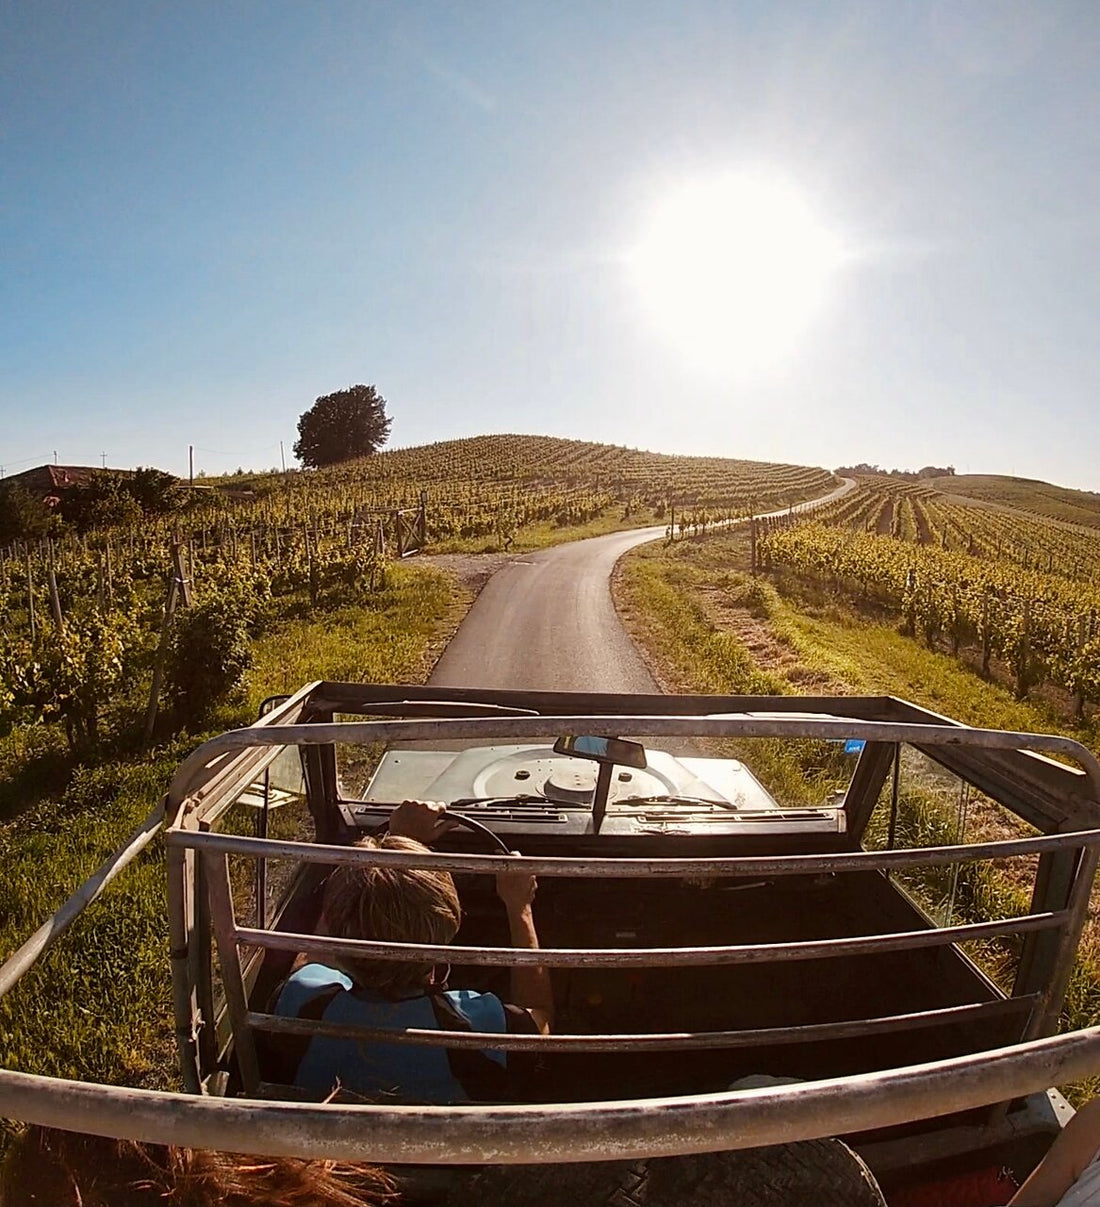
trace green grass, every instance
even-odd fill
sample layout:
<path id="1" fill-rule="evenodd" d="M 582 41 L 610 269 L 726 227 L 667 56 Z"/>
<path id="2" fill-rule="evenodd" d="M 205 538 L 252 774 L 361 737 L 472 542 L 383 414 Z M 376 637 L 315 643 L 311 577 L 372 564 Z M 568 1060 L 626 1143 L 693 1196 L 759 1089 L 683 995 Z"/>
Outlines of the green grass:
<path id="1" fill-rule="evenodd" d="M 0 1003 L 0 1065 L 29 1072 L 143 1086 L 164 1083 L 172 1061 L 163 854 L 159 840 L 106 893 Z M 4 870 L 0 893 L 0 949 L 5 957 L 64 901 L 67 896 L 154 807 L 184 749 L 166 749 L 145 763 L 111 763 L 77 769 L 61 795 L 43 800 L 0 835 L 0 857 Z"/>
<path id="2" fill-rule="evenodd" d="M 684 542 L 665 549 L 648 545 L 628 556 L 622 566 L 615 599 L 628 628 L 655 661 L 663 679 L 675 690 L 720 694 L 787 694 L 792 688 L 778 676 L 757 666 L 747 648 L 733 633 L 714 627 L 697 597 L 699 584 L 706 578 L 706 570 L 700 566 L 700 553 L 707 543 Z M 832 790 L 842 786 L 850 769 L 836 746 L 816 741 L 784 742 L 775 738 L 727 743 L 730 753 L 751 763 L 754 772 L 777 798 L 789 804 L 818 803 Z M 734 580 L 718 579 L 721 586 Z"/>
<path id="3" fill-rule="evenodd" d="M 496 534 L 467 538 L 450 538 L 432 542 L 426 552 L 433 554 L 457 552 L 488 553 L 504 552 L 513 553 L 527 552 L 559 544 L 636 528 L 667 524 L 667 520 L 649 507 L 634 508 L 628 516 L 622 503 L 617 503 L 584 524 L 562 526 L 550 520 L 531 523 L 518 529 L 509 543 Z"/>
<path id="4" fill-rule="evenodd" d="M 407 562 L 388 567 L 385 588 L 355 603 L 316 615 L 288 620 L 253 644 L 253 667 L 249 674 L 247 711 L 251 720 L 265 696 L 292 692 L 311 680 L 423 683 L 443 645 L 468 608 L 472 598 L 443 573 L 426 565 Z"/>
<path id="5" fill-rule="evenodd" d="M 0 1066 L 48 1075 L 163 1088 L 175 1086 L 176 1057 L 172 1040 L 163 846 L 158 839 L 0 1003 Z M 207 733 L 176 737 L 145 758 L 108 758 L 96 765 L 72 765 L 59 735 L 49 727 L 18 728 L 0 741 L 0 807 L 8 806 L 10 820 L 0 826 L 0 958 L 6 958 L 144 818 L 161 797 L 180 761 Z M 251 722 L 261 699 L 320 678 L 422 683 L 438 650 L 460 619 L 470 599 L 444 575 L 428 567 L 405 564 L 390 569 L 385 590 L 336 610 L 288 619 L 253 644 L 254 665 L 240 700 L 222 709 L 211 724 L 217 729 Z"/>

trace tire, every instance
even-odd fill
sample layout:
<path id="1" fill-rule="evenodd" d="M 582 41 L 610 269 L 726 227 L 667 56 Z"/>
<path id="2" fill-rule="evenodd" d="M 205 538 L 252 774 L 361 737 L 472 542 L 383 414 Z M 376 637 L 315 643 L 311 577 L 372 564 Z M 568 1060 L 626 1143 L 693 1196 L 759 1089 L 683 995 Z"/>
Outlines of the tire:
<path id="1" fill-rule="evenodd" d="M 462 1201 L 484 1207 L 886 1207 L 876 1181 L 861 1159 L 840 1141 L 828 1139 L 738 1151 L 658 1159 L 637 1163 L 612 1162 L 563 1165 L 485 1167 L 461 1195 Z"/>
<path id="2" fill-rule="evenodd" d="M 602 1162 L 580 1164 L 500 1166 L 484 1167 L 476 1177 L 464 1202 L 482 1207 L 645 1207 L 646 1163 Z M 451 1204 L 458 1207 L 457 1201 L 452 1197 Z"/>
<path id="3" fill-rule="evenodd" d="M 885 1201 L 875 1179 L 861 1159 L 840 1140 L 823 1139 L 738 1151 L 650 1160 L 645 1207 L 885 1207 Z"/>

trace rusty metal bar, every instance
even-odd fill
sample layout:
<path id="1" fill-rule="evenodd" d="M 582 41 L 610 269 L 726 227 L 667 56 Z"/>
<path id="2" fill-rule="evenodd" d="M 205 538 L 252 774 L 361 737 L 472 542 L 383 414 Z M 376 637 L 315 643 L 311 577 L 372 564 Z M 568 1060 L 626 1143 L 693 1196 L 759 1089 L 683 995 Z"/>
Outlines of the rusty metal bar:
<path id="1" fill-rule="evenodd" d="M 860 851 L 835 854 L 706 858 L 639 859 L 575 858 L 423 853 L 262 839 L 209 832 L 168 830 L 165 841 L 169 845 L 258 857 L 287 858 L 314 864 L 369 864 L 442 869 L 454 872 L 494 874 L 518 869 L 544 876 L 627 878 L 671 877 L 749 877 L 815 874 L 829 872 L 855 872 L 1001 858 L 1100 844 L 1100 828 L 1063 834 L 962 845 L 879 851 Z"/>
<path id="2" fill-rule="evenodd" d="M 220 972 L 233 1028 L 236 1055 L 246 1093 L 256 1093 L 260 1081 L 258 1061 L 253 1034 L 248 1025 L 248 1007 L 239 950 L 240 934 L 235 922 L 227 856 L 208 853 L 202 857 L 207 879 L 212 923 L 217 945 Z"/>
<path id="3" fill-rule="evenodd" d="M 192 808 L 206 798 L 207 794 L 216 792 L 227 777 L 236 777 L 242 773 L 242 761 L 234 756 L 242 751 L 210 752 L 208 757 L 197 760 L 196 779 L 205 779 L 198 793 L 198 799 L 189 803 Z M 288 716 L 298 717 L 308 696 L 319 684 L 315 682 L 306 686 L 264 715 L 245 730 L 230 732 L 248 732 L 263 733 L 270 727 L 286 727 L 281 719 Z M 166 800 L 167 815 L 176 824 L 183 799 L 174 797 L 170 785 Z M 252 765 L 253 776 L 278 757 L 279 750 L 273 750 L 270 757 L 257 758 Z M 283 743 L 262 742 L 255 744 L 258 748 L 279 746 Z M 184 763 L 188 763 L 202 752 L 204 747 L 199 747 Z"/>
<path id="4" fill-rule="evenodd" d="M 198 857 L 195 852 L 181 847 L 168 847 L 167 852 L 167 886 L 174 1027 L 184 1089 L 189 1093 L 197 1094 L 201 1092 L 199 1045 L 200 1018 L 196 995 L 196 978 L 191 971 L 191 966 L 197 963 L 192 947 L 192 933 L 194 925 L 193 870 Z"/>
<path id="5" fill-rule="evenodd" d="M 412 1107 L 238 1100 L 124 1088 L 0 1071 L 0 1095 L 6 1116 L 36 1124 L 150 1142 L 279 1156 L 355 1160 L 367 1153 L 378 1163 L 539 1164 L 652 1157 L 745 1148 L 885 1128 L 1025 1095 L 1100 1072 L 1100 1027 L 898 1070 L 751 1090 L 634 1101 L 517 1106 Z"/>
<path id="6" fill-rule="evenodd" d="M 0 998 L 10 991 L 31 966 L 69 927 L 84 910 L 98 898 L 115 877 L 145 849 L 161 829 L 164 817 L 163 807 L 158 806 L 80 886 L 51 918 L 40 926 L 0 967 Z"/>
<path id="7" fill-rule="evenodd" d="M 238 927 L 232 932 L 236 942 L 272 949 L 330 957 L 381 958 L 403 962 L 448 962 L 462 965 L 627 968 L 745 964 L 827 958 L 950 945 L 958 942 L 1059 927 L 1070 917 L 1066 910 L 1013 917 L 997 921 L 868 936 L 769 944 L 648 948 L 518 948 L 420 944 L 347 939 Z"/>
<path id="8" fill-rule="evenodd" d="M 169 789 L 169 801 L 178 804 L 189 794 L 210 762 L 218 756 L 255 746 L 385 742 L 395 740 L 528 739 L 573 732 L 628 733 L 633 736 L 802 737 L 834 740 L 860 737 L 867 741 L 984 749 L 1044 751 L 1070 757 L 1083 768 L 1090 782 L 1094 799 L 1100 802 L 1100 762 L 1083 744 L 1062 736 L 953 726 L 831 718 L 813 719 L 780 715 L 730 714 L 682 717 L 645 715 L 505 717 L 435 720 L 397 720 L 257 726 L 226 732 L 207 741 L 183 761 Z"/>
<path id="9" fill-rule="evenodd" d="M 729 1049 L 832 1040 L 927 1028 L 935 1026 L 979 1022 L 1025 1012 L 1040 998 L 1036 995 L 911 1013 L 829 1023 L 729 1031 L 620 1034 L 506 1034 L 490 1032 L 463 1032 L 416 1029 L 394 1030 L 252 1012 L 247 1015 L 250 1027 L 270 1033 L 311 1037 L 315 1036 L 425 1046 L 521 1051 L 614 1052 L 660 1050 Z"/>
<path id="10" fill-rule="evenodd" d="M 1073 883 L 1066 911 L 1066 922 L 1043 997 L 1042 1005 L 1036 1010 L 1029 1033 L 1024 1037 L 1029 1039 L 1053 1034 L 1057 1029 L 1063 999 L 1075 959 L 1078 939 L 1088 913 L 1092 889 L 1100 853 L 1094 846 L 1082 849 L 1080 862 Z"/>

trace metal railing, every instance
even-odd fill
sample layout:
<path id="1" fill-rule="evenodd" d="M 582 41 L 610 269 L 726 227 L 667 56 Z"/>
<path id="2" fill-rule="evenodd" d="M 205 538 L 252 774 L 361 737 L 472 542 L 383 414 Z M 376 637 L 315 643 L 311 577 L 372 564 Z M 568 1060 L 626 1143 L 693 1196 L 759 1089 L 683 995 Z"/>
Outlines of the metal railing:
<path id="1" fill-rule="evenodd" d="M 512 1106 L 413 1107 L 226 1099 L 125 1088 L 0 1071 L 0 1100 L 5 1115 L 38 1124 L 150 1142 L 270 1155 L 392 1163 L 503 1164 L 624 1160 L 755 1147 L 825 1136 L 852 1134 L 976 1108 L 1092 1075 L 1100 1068 L 1100 1027 L 1038 1041 L 877 1073 L 750 1090 L 630 1101 Z M 996 1134 L 1007 1141 L 1014 1133 L 1011 1119 Z"/>
<path id="2" fill-rule="evenodd" d="M 641 1051 L 659 1048 L 738 1048 L 773 1043 L 814 1042 L 892 1030 L 911 1030 L 1007 1015 L 1018 1015 L 1025 1027 L 1049 1002 L 1037 993 L 950 1011 L 923 1011 L 796 1027 L 685 1033 L 659 1038 L 649 1035 L 565 1035 L 514 1037 L 484 1032 L 468 1033 L 456 1044 L 454 1031 L 383 1030 L 316 1020 L 291 1020 L 250 1009 L 240 948 L 263 948 L 331 960 L 370 958 L 423 963 L 451 962 L 463 965 L 564 968 L 635 968 L 742 965 L 880 954 L 1053 929 L 1075 936 L 1091 877 L 1078 879 L 1071 907 L 989 921 L 887 933 L 775 943 L 664 947 L 540 949 L 420 944 L 337 938 L 239 925 L 233 905 L 229 856 L 296 858 L 311 864 L 424 868 L 486 873 L 522 869 L 544 876 L 579 878 L 658 876 L 728 878 L 877 870 L 1079 849 L 1095 864 L 1100 830 L 951 847 L 837 854 L 705 859 L 617 860 L 440 854 L 276 841 L 192 831 L 171 831 L 169 845 L 195 852 L 202 858 L 221 975 L 245 1091 L 256 1095 L 264 1082 L 254 1032 L 379 1040 L 391 1043 L 513 1050 L 566 1051 Z"/>
<path id="3" fill-rule="evenodd" d="M 1052 735 L 941 725 L 832 718 L 815 719 L 778 714 L 717 714 L 704 716 L 600 715 L 471 718 L 438 720 L 391 720 L 273 725 L 232 730 L 209 740 L 183 761 L 168 792 L 169 803 L 176 808 L 184 802 L 217 759 L 255 747 L 279 745 L 317 746 L 338 743 L 367 743 L 406 740 L 438 740 L 537 739 L 567 733 L 624 733 L 636 737 L 795 737 L 834 740 L 857 738 L 876 743 L 906 743 L 927 747 L 966 747 L 975 749 L 1043 752 L 1071 758 L 1085 770 L 1093 801 L 1100 802 L 1100 764 L 1090 750 L 1073 739 Z"/>

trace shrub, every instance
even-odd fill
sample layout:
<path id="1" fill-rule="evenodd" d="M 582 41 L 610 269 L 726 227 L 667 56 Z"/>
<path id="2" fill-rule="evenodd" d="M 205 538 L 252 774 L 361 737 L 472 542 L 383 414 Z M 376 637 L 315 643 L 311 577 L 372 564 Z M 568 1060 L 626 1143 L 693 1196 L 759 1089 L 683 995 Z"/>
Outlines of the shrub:
<path id="1" fill-rule="evenodd" d="M 231 598 L 216 597 L 180 611 L 176 618 L 167 667 L 167 685 L 179 723 L 183 725 L 199 724 L 208 718 L 215 706 L 232 698 L 242 687 L 245 674 L 252 662 L 247 620 Z"/>

